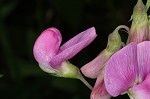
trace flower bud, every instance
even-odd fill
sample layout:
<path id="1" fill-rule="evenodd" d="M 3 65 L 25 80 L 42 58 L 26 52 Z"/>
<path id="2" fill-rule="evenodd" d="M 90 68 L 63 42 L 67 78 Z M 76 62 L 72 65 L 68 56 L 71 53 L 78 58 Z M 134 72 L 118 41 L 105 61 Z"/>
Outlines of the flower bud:
<path id="1" fill-rule="evenodd" d="M 138 0 L 138 1 L 134 8 L 132 18 L 133 19 L 132 22 L 131 29 L 130 27 L 129 41 L 128 43 L 132 42 L 136 42 L 139 43 L 143 41 L 148 40 L 149 36 L 148 38 L 148 20 L 147 13 L 146 9 L 147 10 L 145 5 L 143 4 L 142 0 Z"/>

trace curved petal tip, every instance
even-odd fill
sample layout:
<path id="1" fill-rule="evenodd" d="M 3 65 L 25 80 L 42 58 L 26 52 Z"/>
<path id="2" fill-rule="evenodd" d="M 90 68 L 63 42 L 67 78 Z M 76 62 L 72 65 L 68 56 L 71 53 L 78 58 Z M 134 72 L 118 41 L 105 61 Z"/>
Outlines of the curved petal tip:
<path id="1" fill-rule="evenodd" d="M 109 58 L 110 57 L 106 54 L 105 50 L 103 51 L 93 60 L 85 65 L 81 68 L 82 73 L 87 77 L 92 78 L 97 78 L 97 76 L 98 76 L 100 71 L 108 60 Z"/>

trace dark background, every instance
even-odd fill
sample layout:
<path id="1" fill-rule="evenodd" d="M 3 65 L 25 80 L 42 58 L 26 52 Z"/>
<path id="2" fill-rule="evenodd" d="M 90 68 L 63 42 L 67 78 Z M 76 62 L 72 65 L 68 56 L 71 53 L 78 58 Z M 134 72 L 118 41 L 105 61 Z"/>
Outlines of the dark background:
<path id="1" fill-rule="evenodd" d="M 90 61 L 94 58 L 106 47 L 108 34 L 112 32 L 118 25 L 124 24 L 130 26 L 131 22 L 128 22 L 132 13 L 133 8 L 137 0 L 0 0 L 0 62 L 0 73 L 4 75 L 0 80 L 0 99 L 89 99 L 90 95 L 90 90 L 80 81 L 75 79 L 71 79 L 59 78 L 51 76 L 44 72 L 39 68 L 38 64 L 35 60 L 32 53 L 32 49 L 35 41 L 42 31 L 52 26 L 57 28 L 61 31 L 63 38 L 62 44 L 74 36 L 88 28 L 95 26 L 98 36 L 92 44 L 87 47 L 83 50 L 77 55 L 71 59 L 69 61 L 80 68 L 85 64 Z M 129 99 L 127 95 L 123 95 L 112 99 Z M 87 79 L 93 86 L 95 81 L 96 80 Z M 126 35 L 122 34 L 123 39 L 126 39 Z"/>

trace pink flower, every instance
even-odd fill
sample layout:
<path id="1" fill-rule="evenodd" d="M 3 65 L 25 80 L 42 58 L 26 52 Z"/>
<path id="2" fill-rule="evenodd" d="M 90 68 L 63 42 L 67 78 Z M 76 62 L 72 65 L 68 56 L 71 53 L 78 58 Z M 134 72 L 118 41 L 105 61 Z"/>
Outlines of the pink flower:
<path id="1" fill-rule="evenodd" d="M 71 39 L 60 47 L 61 41 L 62 41 L 62 37 L 60 32 L 58 29 L 51 27 L 53 28 L 49 28 L 42 32 L 40 36 L 37 39 L 34 45 L 33 49 L 33 53 L 35 58 L 39 64 L 40 67 L 46 72 L 55 74 L 57 76 L 67 76 L 69 77 L 74 74 L 71 73 L 76 73 L 74 72 L 78 71 L 77 67 L 74 66 L 68 62 L 66 61 L 76 55 L 79 52 L 88 45 L 95 39 L 97 35 L 96 34 L 95 29 L 94 27 L 90 28 L 85 31 L 82 32 L 76 36 Z"/>
<path id="2" fill-rule="evenodd" d="M 131 99 L 149 99 L 150 95 L 150 65 L 149 67 L 150 61 L 150 41 L 144 41 L 144 42 L 137 44 L 133 42 L 129 44 L 125 47 L 121 49 L 121 50 L 117 52 L 111 57 L 106 66 L 104 73 L 104 78 L 105 86 L 109 94 L 115 97 L 116 96 L 120 95 L 119 94 L 127 92 Z"/>

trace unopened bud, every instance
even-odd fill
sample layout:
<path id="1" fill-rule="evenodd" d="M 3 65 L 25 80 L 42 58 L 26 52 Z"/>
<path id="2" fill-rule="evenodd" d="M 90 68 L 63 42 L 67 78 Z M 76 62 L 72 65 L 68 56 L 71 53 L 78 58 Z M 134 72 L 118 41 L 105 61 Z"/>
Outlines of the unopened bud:
<path id="1" fill-rule="evenodd" d="M 132 42 L 136 42 L 139 43 L 143 41 L 148 40 L 149 36 L 148 38 L 148 22 L 147 11 L 146 7 L 143 3 L 142 0 L 138 0 L 138 1 L 134 8 L 132 18 L 133 18 L 131 28 L 130 27 L 129 41 L 128 43 Z"/>

